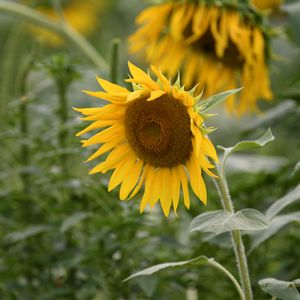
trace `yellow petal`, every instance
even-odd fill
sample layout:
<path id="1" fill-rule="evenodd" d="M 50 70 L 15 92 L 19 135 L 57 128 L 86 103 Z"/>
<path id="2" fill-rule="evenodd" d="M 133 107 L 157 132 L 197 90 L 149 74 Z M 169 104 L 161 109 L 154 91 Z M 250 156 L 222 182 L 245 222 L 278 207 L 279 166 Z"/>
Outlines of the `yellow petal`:
<path id="1" fill-rule="evenodd" d="M 131 169 L 127 175 L 130 174 L 129 176 L 125 176 L 125 177 L 121 186 L 120 193 L 120 198 L 121 200 L 125 200 L 128 196 L 129 194 L 135 186 L 138 181 L 139 178 L 142 170 L 143 168 L 143 161 L 139 160 Z"/>
<path id="2" fill-rule="evenodd" d="M 81 120 L 88 121 L 105 120 L 113 120 L 116 122 L 120 121 L 119 122 L 123 120 L 125 114 L 125 110 L 117 110 L 117 111 L 109 113 L 104 114 L 100 113 L 98 114 L 92 115 L 82 118 L 81 119 Z"/>
<path id="3" fill-rule="evenodd" d="M 217 162 L 219 161 L 215 148 L 210 140 L 207 136 L 204 136 L 202 140 L 202 146 L 204 150 L 205 154 L 213 159 Z"/>
<path id="4" fill-rule="evenodd" d="M 205 183 L 204 182 L 201 174 L 201 170 L 200 163 L 195 155 L 196 154 L 192 152 L 192 154 L 190 159 L 186 164 L 188 171 L 190 175 L 190 180 L 191 186 L 194 192 L 200 200 L 204 203 L 206 203 L 207 199 Z"/>
<path id="5" fill-rule="evenodd" d="M 117 147 L 120 143 L 124 142 L 124 139 L 117 139 L 115 138 L 111 141 L 107 142 L 101 146 L 98 150 L 89 157 L 85 162 L 88 162 L 111 150 L 113 148 Z"/>
<path id="6" fill-rule="evenodd" d="M 194 141 L 193 141 L 195 146 L 194 147 L 195 152 L 198 156 L 199 155 L 202 149 L 201 150 L 202 142 L 202 134 L 199 128 L 196 126 L 192 124 L 191 127 L 192 125 L 192 132 L 194 136 Z"/>
<path id="7" fill-rule="evenodd" d="M 94 108 L 73 108 L 74 110 L 79 112 L 84 115 L 90 116 L 95 115 L 101 116 L 105 116 L 106 114 L 120 112 L 120 111 L 124 111 L 124 107 L 123 105 L 115 104 L 108 104 L 103 106 Z"/>
<path id="8" fill-rule="evenodd" d="M 148 99 L 150 96 L 151 95 L 149 91 L 143 90 L 137 90 L 135 91 L 130 93 L 127 97 L 127 102 L 136 101 L 134 100 L 139 100 Z"/>
<path id="9" fill-rule="evenodd" d="M 121 104 L 125 103 L 127 95 L 127 94 L 111 94 L 104 92 L 99 91 L 101 92 L 86 91 L 84 90 L 82 91 L 89 95 L 94 97 L 99 98 L 103 100 L 109 101 L 114 103 Z"/>
<path id="10" fill-rule="evenodd" d="M 135 164 L 136 160 L 136 156 L 132 153 L 124 157 L 124 159 L 118 164 L 111 177 L 109 183 L 108 187 L 108 191 L 110 191 L 116 187 L 124 180 L 125 176 L 128 176 L 129 173 Z"/>
<path id="11" fill-rule="evenodd" d="M 146 206 L 150 201 L 151 195 L 151 190 L 152 183 L 155 173 L 152 167 L 152 171 L 150 168 L 149 170 L 146 174 L 145 181 L 145 189 L 144 194 L 141 201 L 140 206 L 140 212 L 142 213 L 144 210 Z"/>
<path id="12" fill-rule="evenodd" d="M 94 174 L 100 172 L 104 173 L 111 169 L 115 168 L 120 161 L 124 159 L 124 157 L 126 157 L 131 150 L 127 144 L 124 144 L 117 148 L 116 148 L 110 153 L 105 161 L 99 164 L 90 171 L 89 174 Z"/>
<path id="13" fill-rule="evenodd" d="M 161 171 L 161 177 L 162 181 L 161 186 L 160 201 L 163 212 L 166 218 L 167 217 L 168 217 L 172 202 L 172 196 L 170 191 L 171 181 L 172 181 L 170 169 L 168 168 L 162 168 Z"/>
<path id="14" fill-rule="evenodd" d="M 116 123 L 110 127 L 106 129 L 105 129 L 91 137 L 90 139 L 82 141 L 83 145 L 81 146 L 85 147 L 101 143 L 107 142 L 114 139 L 114 138 L 122 136 L 125 136 L 125 129 L 123 124 L 120 124 Z"/>
<path id="15" fill-rule="evenodd" d="M 159 85 L 154 81 L 152 80 L 148 74 L 147 74 L 142 70 L 136 66 L 129 62 L 128 61 L 128 65 L 131 73 L 134 79 L 138 81 L 142 86 L 145 86 L 145 88 L 149 87 L 150 89 L 155 90 L 160 89 Z"/>
<path id="16" fill-rule="evenodd" d="M 187 175 L 183 166 L 182 167 L 181 165 L 177 167 L 177 171 L 178 175 L 179 176 L 183 191 L 184 203 L 187 209 L 191 208 L 190 207 L 190 200 L 188 186 L 188 182 Z"/>
<path id="17" fill-rule="evenodd" d="M 151 189 L 150 207 L 153 208 L 159 199 L 160 198 L 161 190 L 162 179 L 161 174 L 161 169 L 155 169 L 153 166 L 153 172 L 155 172 L 155 174 L 152 182 Z"/>
<path id="18" fill-rule="evenodd" d="M 173 206 L 175 213 L 176 213 L 178 207 L 180 192 L 180 179 L 177 170 L 177 168 L 172 168 L 171 171 L 171 192 L 172 196 Z"/>
<path id="19" fill-rule="evenodd" d="M 104 127 L 110 126 L 114 124 L 116 122 L 113 120 L 100 120 L 91 124 L 81 131 L 76 134 L 76 136 L 79 136 L 90 131 Z"/>
<path id="20" fill-rule="evenodd" d="M 153 65 L 152 64 L 151 69 L 153 72 L 158 78 L 162 83 L 163 85 L 164 90 L 168 93 L 170 93 L 171 87 L 170 81 Z"/>
<path id="21" fill-rule="evenodd" d="M 157 91 L 153 91 L 152 90 L 151 95 L 147 100 L 147 101 L 151 101 L 156 99 L 160 97 L 165 94 L 166 94 L 166 92 L 161 90 L 155 90 Z"/>
<path id="22" fill-rule="evenodd" d="M 99 77 L 96 77 L 98 82 L 100 85 L 106 92 L 114 94 L 114 93 L 118 93 L 122 94 L 122 93 L 126 95 L 130 93 L 130 91 L 129 91 L 125 88 L 110 82 Z"/>
<path id="23" fill-rule="evenodd" d="M 147 175 L 147 174 L 152 167 L 148 165 L 145 165 L 143 169 L 142 174 L 137 185 L 136 186 L 129 197 L 130 200 L 132 198 L 138 193 L 142 186 L 145 181 L 145 179 Z"/>

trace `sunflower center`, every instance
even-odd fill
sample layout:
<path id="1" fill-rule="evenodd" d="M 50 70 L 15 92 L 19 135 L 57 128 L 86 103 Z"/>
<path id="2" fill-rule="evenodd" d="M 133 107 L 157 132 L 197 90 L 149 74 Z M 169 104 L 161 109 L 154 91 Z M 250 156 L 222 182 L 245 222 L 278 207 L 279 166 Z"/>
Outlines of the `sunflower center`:
<path id="1" fill-rule="evenodd" d="M 207 55 L 221 62 L 225 65 L 231 68 L 241 69 L 243 64 L 244 60 L 239 51 L 237 47 L 232 43 L 234 42 L 229 41 L 227 48 L 226 48 L 223 56 L 222 57 L 218 57 L 215 50 L 216 46 L 216 42 L 211 32 L 207 31 L 201 38 L 192 44 L 194 51 L 201 51 Z"/>
<path id="2" fill-rule="evenodd" d="M 178 100 L 167 95 L 164 95 L 152 101 L 141 99 L 135 100 L 128 104 L 125 116 L 125 127 L 127 139 L 131 147 L 138 157 L 150 165 L 157 167 L 164 167 L 171 168 L 184 163 L 189 159 L 192 149 L 192 134 L 190 128 L 190 117 L 185 106 Z"/>

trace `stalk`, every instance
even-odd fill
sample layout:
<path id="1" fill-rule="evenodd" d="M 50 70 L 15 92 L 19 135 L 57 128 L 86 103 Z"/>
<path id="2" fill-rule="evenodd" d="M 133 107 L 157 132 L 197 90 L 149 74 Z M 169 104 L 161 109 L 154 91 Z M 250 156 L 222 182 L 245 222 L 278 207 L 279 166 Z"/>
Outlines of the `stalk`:
<path id="1" fill-rule="evenodd" d="M 64 152 L 62 151 L 64 151 L 66 147 L 67 133 L 65 126 L 68 119 L 68 111 L 66 93 L 66 86 L 62 83 L 57 83 L 59 102 L 59 107 L 58 111 L 60 120 L 60 127 L 58 135 L 58 141 L 62 152 L 61 155 L 61 164 L 64 171 L 65 173 L 66 171 L 66 156 Z"/>
<path id="2" fill-rule="evenodd" d="M 29 155 L 30 153 L 28 144 L 26 140 L 28 137 L 28 109 L 27 104 L 28 100 L 26 96 L 24 95 L 23 95 L 20 100 L 21 101 L 19 113 L 20 115 L 20 132 L 22 139 L 21 147 L 20 152 L 20 157 L 22 165 L 22 167 L 28 167 L 29 163 Z M 21 175 L 22 180 L 23 184 L 23 188 L 25 193 L 28 193 L 30 189 L 30 181 L 29 174 L 26 172 L 22 172 Z"/>
<path id="3" fill-rule="evenodd" d="M 20 158 L 22 167 L 28 167 L 30 163 L 30 151 L 27 139 L 28 139 L 29 135 L 29 131 L 28 108 L 28 98 L 26 95 L 27 92 L 26 87 L 26 80 L 30 69 L 31 61 L 30 59 L 22 76 L 20 84 L 20 103 L 19 109 L 20 125 L 20 133 L 22 142 L 20 149 Z M 30 178 L 28 172 L 22 172 L 21 177 L 23 185 L 23 189 L 26 194 L 30 191 Z"/>
<path id="4" fill-rule="evenodd" d="M 118 81 L 119 61 L 119 50 L 120 40 L 116 38 L 117 39 L 113 39 L 111 43 L 110 56 L 109 63 L 110 61 L 110 81 L 114 83 L 117 83 Z"/>
<path id="5" fill-rule="evenodd" d="M 244 245 L 242 239 L 241 232 L 238 230 L 234 230 L 231 232 L 233 247 L 237 262 L 239 274 L 244 294 L 246 300 L 251 300 L 253 299 L 250 279 L 247 261 Z M 218 165 L 215 163 L 215 171 L 219 179 L 215 179 L 214 182 L 216 186 L 221 199 L 224 210 L 234 214 L 234 207 L 229 192 L 225 176 L 225 172 L 223 168 L 220 170 Z"/>

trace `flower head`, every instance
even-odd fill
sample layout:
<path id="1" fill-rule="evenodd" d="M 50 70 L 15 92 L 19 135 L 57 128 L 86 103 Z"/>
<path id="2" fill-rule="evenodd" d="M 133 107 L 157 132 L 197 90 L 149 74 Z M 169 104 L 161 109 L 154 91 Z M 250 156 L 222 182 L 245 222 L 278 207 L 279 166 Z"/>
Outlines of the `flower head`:
<path id="1" fill-rule="evenodd" d="M 108 101 L 109 104 L 95 108 L 89 108 L 75 109 L 86 116 L 82 120 L 93 121 L 89 126 L 76 135 L 81 135 L 93 130 L 103 129 L 88 139 L 82 141 L 84 147 L 102 144 L 87 160 L 90 161 L 109 151 L 107 158 L 92 169 L 91 174 L 113 170 L 108 187 L 109 191 L 121 184 L 120 191 L 120 200 L 131 199 L 144 186 L 144 191 L 139 210 L 143 212 L 148 203 L 152 208 L 159 200 L 165 216 L 168 216 L 171 206 L 176 212 L 182 192 L 185 207 L 190 208 L 190 200 L 188 184 L 189 180 L 193 191 L 204 204 L 207 200 L 206 188 L 202 175 L 202 170 L 210 176 L 215 176 L 211 171 L 213 165 L 208 161 L 208 157 L 216 161 L 218 160 L 215 148 L 207 136 L 202 117 L 196 109 L 197 101 L 192 92 L 188 92 L 181 88 L 178 80 L 173 86 L 159 70 L 152 66 L 152 70 L 159 80 L 155 81 L 149 75 L 129 62 L 129 67 L 132 77 L 125 81 L 133 83 L 134 92 L 100 78 L 97 78 L 104 91 L 93 92 L 85 91 L 89 95 Z"/>
<path id="2" fill-rule="evenodd" d="M 154 65 L 159 67 L 170 77 L 176 76 L 178 68 L 182 69 L 184 85 L 188 88 L 198 84 L 199 90 L 204 90 L 205 96 L 210 96 L 221 90 L 229 90 L 241 86 L 245 87 L 238 100 L 234 95 L 227 102 L 227 108 L 240 114 L 257 109 L 256 103 L 259 98 L 269 100 L 273 97 L 269 85 L 268 70 L 266 64 L 266 55 L 267 51 L 266 36 L 260 23 L 261 16 L 249 7 L 244 12 L 239 10 L 234 6 L 224 6 L 208 4 L 204 1 L 199 2 L 191 1 L 168 1 L 162 4 L 151 6 L 140 13 L 136 20 L 140 28 L 129 38 L 131 51 L 145 54 L 147 61 Z"/>

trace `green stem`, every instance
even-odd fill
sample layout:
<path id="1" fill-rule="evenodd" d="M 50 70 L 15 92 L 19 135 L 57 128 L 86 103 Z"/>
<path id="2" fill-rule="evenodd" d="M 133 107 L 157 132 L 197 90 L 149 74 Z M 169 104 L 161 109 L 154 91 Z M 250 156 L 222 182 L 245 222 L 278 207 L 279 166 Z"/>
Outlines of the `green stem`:
<path id="1" fill-rule="evenodd" d="M 60 127 L 58 135 L 59 146 L 60 146 L 62 152 L 61 155 L 61 163 L 63 171 L 66 172 L 66 156 L 64 152 L 62 151 L 64 151 L 66 147 L 67 133 L 65 126 L 68 119 L 68 111 L 66 93 L 66 89 L 65 85 L 61 83 L 57 83 L 58 92 L 59 100 L 59 111 L 58 109 L 60 120 Z"/>
<path id="2" fill-rule="evenodd" d="M 81 50 L 83 54 L 93 62 L 97 68 L 104 72 L 108 72 L 108 66 L 106 62 L 103 58 L 89 42 L 81 35 L 65 22 L 58 22 L 50 20 L 48 17 L 40 13 L 35 10 L 23 5 L 6 1 L 0 1 L 0 11 L 6 12 L 17 16 L 25 19 L 29 21 L 37 24 L 45 28 L 55 32 L 61 35 L 66 38 L 77 47 Z"/>
<path id="3" fill-rule="evenodd" d="M 21 98 L 20 111 L 20 131 L 22 139 L 21 147 L 20 152 L 22 167 L 28 167 L 29 163 L 29 148 L 27 140 L 28 138 L 28 121 L 27 102 L 27 98 L 24 94 Z M 24 170 L 21 174 L 21 176 L 23 184 L 23 189 L 26 194 L 30 191 L 30 181 L 29 174 Z"/>
<path id="4" fill-rule="evenodd" d="M 236 288 L 237 291 L 241 299 L 244 300 L 246 299 L 244 295 L 244 293 L 238 282 L 234 276 L 224 267 L 219 263 L 216 261 L 209 261 L 209 265 L 213 266 L 214 267 L 226 275 L 231 281 Z"/>
<path id="5" fill-rule="evenodd" d="M 118 78 L 119 56 L 119 50 L 120 40 L 118 39 L 113 39 L 111 43 L 110 54 L 110 60 L 109 58 L 110 66 L 110 81 L 114 83 L 116 83 L 118 82 Z"/>
<path id="6" fill-rule="evenodd" d="M 233 246 L 237 262 L 240 278 L 244 292 L 245 300 L 251 300 L 253 299 L 250 279 L 244 245 L 242 239 L 241 232 L 238 230 L 233 230 L 231 233 Z M 214 164 L 216 165 L 215 171 L 218 177 L 219 178 L 214 181 L 216 186 L 223 204 L 224 210 L 229 212 L 234 213 L 234 209 L 232 201 L 229 192 L 226 180 L 225 175 L 224 169 L 220 170 L 218 164 Z"/>
<path id="7" fill-rule="evenodd" d="M 20 112 L 20 132 L 22 140 L 20 151 L 20 159 L 23 167 L 28 167 L 30 162 L 30 151 L 28 143 L 29 134 L 28 106 L 28 99 L 26 95 L 27 93 L 26 84 L 26 80 L 28 76 L 30 69 L 31 63 L 31 59 L 26 65 L 20 82 L 20 96 L 20 102 L 21 100 L 19 114 Z M 28 173 L 24 170 L 21 174 L 24 192 L 27 193 L 30 191 L 30 178 Z"/>

